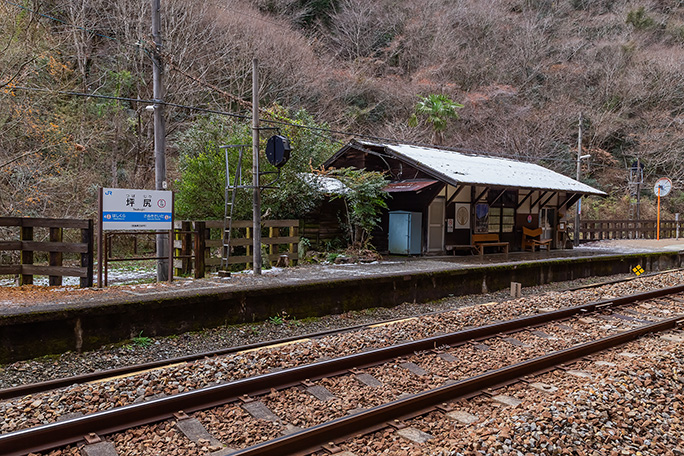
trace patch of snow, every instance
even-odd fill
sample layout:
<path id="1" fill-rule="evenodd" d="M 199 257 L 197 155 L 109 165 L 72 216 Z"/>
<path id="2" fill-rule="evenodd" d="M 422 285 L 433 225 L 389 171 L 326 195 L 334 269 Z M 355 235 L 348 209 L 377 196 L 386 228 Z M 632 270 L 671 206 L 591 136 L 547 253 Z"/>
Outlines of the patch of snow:
<path id="1" fill-rule="evenodd" d="M 306 183 L 317 191 L 328 194 L 345 194 L 349 192 L 349 188 L 338 179 L 317 174 L 311 173 L 299 173 L 298 176 Z"/>

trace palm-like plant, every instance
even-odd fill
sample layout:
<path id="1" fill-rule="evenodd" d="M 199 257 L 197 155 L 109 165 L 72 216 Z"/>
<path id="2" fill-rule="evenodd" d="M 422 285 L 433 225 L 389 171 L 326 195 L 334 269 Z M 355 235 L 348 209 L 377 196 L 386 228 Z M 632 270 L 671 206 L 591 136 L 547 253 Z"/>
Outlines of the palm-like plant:
<path id="1" fill-rule="evenodd" d="M 425 116 L 427 122 L 431 124 L 433 128 L 433 143 L 441 145 L 443 141 L 443 133 L 446 129 L 447 125 L 449 119 L 458 119 L 459 117 L 457 110 L 463 107 L 463 105 L 453 101 L 443 94 L 432 94 L 421 98 L 414 108 L 415 111 L 409 119 L 409 126 L 414 127 L 418 125 L 418 116 Z"/>

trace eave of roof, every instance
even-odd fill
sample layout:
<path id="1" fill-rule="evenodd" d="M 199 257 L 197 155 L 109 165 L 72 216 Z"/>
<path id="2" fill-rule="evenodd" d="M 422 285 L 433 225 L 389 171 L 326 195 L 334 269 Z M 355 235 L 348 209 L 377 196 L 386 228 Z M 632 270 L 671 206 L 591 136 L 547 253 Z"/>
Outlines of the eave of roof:
<path id="1" fill-rule="evenodd" d="M 455 186 L 466 184 L 507 188 L 514 188 L 570 192 L 606 196 L 604 192 L 556 172 L 535 164 L 504 158 L 462 153 L 448 150 L 408 145 L 375 143 L 359 141 L 353 141 L 335 154 L 328 162 L 333 162 L 347 150 L 357 144 L 363 148 L 370 147 L 382 147 L 386 153 L 406 162 L 434 177 Z"/>

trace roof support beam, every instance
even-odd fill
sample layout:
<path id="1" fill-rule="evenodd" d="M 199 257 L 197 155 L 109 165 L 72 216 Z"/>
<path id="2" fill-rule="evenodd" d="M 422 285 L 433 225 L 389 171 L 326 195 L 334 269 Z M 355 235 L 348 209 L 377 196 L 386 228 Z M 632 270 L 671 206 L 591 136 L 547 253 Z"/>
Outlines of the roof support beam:
<path id="1" fill-rule="evenodd" d="M 545 192 L 541 192 L 541 193 L 537 199 L 530 205 L 530 210 L 532 210 L 548 193 L 548 191 L 543 191 Z"/>
<path id="2" fill-rule="evenodd" d="M 476 203 L 489 191 L 489 187 L 485 187 L 485 189 L 481 192 L 479 196 L 473 200 L 473 203 Z"/>
<path id="3" fill-rule="evenodd" d="M 566 193 L 566 195 L 565 199 L 561 202 L 557 206 L 559 209 L 567 204 L 570 199 L 576 195 L 577 194 L 571 193 Z"/>
<path id="4" fill-rule="evenodd" d="M 446 204 L 450 204 L 462 191 L 466 186 L 464 185 L 460 185 L 453 194 L 447 201 Z"/>
<path id="5" fill-rule="evenodd" d="M 541 205 L 540 203 L 540 208 L 546 206 L 546 205 L 556 194 L 556 192 L 552 192 L 552 193 Z"/>
<path id="6" fill-rule="evenodd" d="M 534 192 L 534 190 L 530 190 L 524 198 L 518 203 L 516 207 L 516 211 L 531 197 Z"/>
<path id="7" fill-rule="evenodd" d="M 575 193 L 572 197 L 568 199 L 567 204 L 566 202 L 568 208 L 575 204 L 583 195 L 584 194 L 578 193 L 576 195 Z"/>
<path id="8" fill-rule="evenodd" d="M 505 187 L 496 197 L 493 201 L 489 203 L 492 207 L 501 197 L 506 191 Z"/>

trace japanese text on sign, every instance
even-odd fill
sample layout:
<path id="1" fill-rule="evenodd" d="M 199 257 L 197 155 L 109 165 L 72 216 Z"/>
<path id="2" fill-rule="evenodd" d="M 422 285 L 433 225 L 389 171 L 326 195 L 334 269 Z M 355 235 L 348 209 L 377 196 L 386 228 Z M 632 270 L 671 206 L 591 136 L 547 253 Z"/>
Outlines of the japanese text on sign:
<path id="1" fill-rule="evenodd" d="M 103 230 L 172 230 L 173 215 L 172 210 L 172 191 L 162 191 L 131 189 L 124 189 L 102 188 L 102 224 Z"/>

